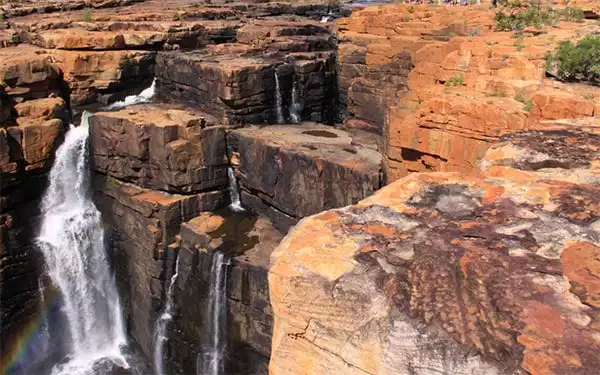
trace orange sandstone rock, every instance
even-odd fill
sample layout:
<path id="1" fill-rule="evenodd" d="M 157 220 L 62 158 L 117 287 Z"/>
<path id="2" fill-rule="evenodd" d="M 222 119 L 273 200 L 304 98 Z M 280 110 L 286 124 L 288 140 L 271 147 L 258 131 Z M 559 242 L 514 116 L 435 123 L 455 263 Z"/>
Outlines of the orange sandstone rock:
<path id="1" fill-rule="evenodd" d="M 600 252 L 600 208 L 599 135 L 565 131 L 528 132 L 502 138 L 485 156 L 480 173 L 469 175 L 457 173 L 414 173 L 389 185 L 356 205 L 329 211 L 305 219 L 292 229 L 273 254 L 269 280 L 275 321 L 270 372 L 276 374 L 342 373 L 347 374 L 456 373 L 501 374 L 594 374 L 600 366 L 598 332 L 598 259 Z"/>

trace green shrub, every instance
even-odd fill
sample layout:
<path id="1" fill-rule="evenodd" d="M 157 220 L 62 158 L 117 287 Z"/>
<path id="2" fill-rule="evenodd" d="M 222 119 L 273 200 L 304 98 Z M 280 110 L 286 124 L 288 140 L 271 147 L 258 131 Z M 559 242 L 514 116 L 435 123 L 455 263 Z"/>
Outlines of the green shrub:
<path id="1" fill-rule="evenodd" d="M 524 110 L 528 112 L 530 112 L 531 111 L 533 107 L 533 103 L 532 99 L 528 99 L 530 100 L 526 100 L 524 104 L 523 109 Z"/>
<path id="2" fill-rule="evenodd" d="M 444 83 L 445 87 L 451 87 L 460 86 L 464 85 L 464 78 L 461 76 L 454 76 Z"/>
<path id="3" fill-rule="evenodd" d="M 570 41 L 563 41 L 555 52 L 547 56 L 546 69 L 560 79 L 568 81 L 572 81 L 581 80 L 596 84 L 600 82 L 600 36 L 589 36 L 584 38 L 575 44 Z"/>
<path id="4" fill-rule="evenodd" d="M 117 187 L 121 185 L 121 182 L 117 179 L 114 177 L 110 175 L 106 175 L 106 182 L 110 185 L 114 187 Z"/>
<path id="5" fill-rule="evenodd" d="M 535 27 L 539 29 L 544 25 L 550 25 L 555 24 L 558 20 L 558 16 L 555 11 L 550 8 L 546 8 L 542 9 L 537 7 L 524 5 L 521 1 L 515 0 L 505 2 L 502 9 L 495 14 L 495 19 L 496 23 L 495 28 L 496 31 L 515 31 L 519 32 L 523 30 L 527 27 Z"/>
<path id="6" fill-rule="evenodd" d="M 408 7 L 408 12 L 412 14 L 413 13 L 415 12 L 415 7 L 411 5 L 409 6 Z"/>
<path id="7" fill-rule="evenodd" d="M 524 98 L 522 94 L 518 94 L 514 97 L 514 101 L 515 100 L 522 103 L 526 103 L 526 99 Z"/>
<path id="8" fill-rule="evenodd" d="M 86 22 L 92 22 L 93 18 L 92 17 L 92 10 L 89 8 L 85 8 L 83 11 L 82 16 L 82 20 Z"/>
<path id="9" fill-rule="evenodd" d="M 572 22 L 583 22 L 585 18 L 584 10 L 582 8 L 576 7 L 566 7 L 566 8 L 560 11 L 561 19 Z"/>

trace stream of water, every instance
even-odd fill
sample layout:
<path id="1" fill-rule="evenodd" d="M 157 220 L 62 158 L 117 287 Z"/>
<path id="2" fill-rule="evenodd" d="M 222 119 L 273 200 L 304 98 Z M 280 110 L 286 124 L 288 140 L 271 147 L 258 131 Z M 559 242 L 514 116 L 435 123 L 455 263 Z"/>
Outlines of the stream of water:
<path id="1" fill-rule="evenodd" d="M 122 317 L 122 313 L 115 283 L 106 255 L 100 213 L 92 202 L 87 157 L 88 125 L 89 114 L 83 114 L 82 126 L 70 128 L 64 142 L 57 151 L 55 161 L 50 173 L 50 183 L 42 202 L 42 225 L 37 241 L 43 253 L 50 278 L 60 292 L 62 300 L 62 310 L 66 318 L 65 337 L 69 350 L 68 356 L 53 367 L 52 374 L 88 374 L 99 360 L 109 360 L 123 368 L 129 367 L 122 354 L 122 347 L 127 343 Z"/>
<path id="2" fill-rule="evenodd" d="M 173 296 L 176 283 L 179 272 L 179 255 L 177 255 L 175 262 L 175 269 L 173 274 L 171 277 L 167 288 L 165 306 L 155 325 L 154 363 L 154 367 L 157 375 L 165 375 L 164 362 L 164 346 L 168 340 L 167 331 L 168 326 L 172 320 L 174 315 L 176 306 L 175 307 Z"/>
<path id="3" fill-rule="evenodd" d="M 229 262 L 228 258 L 221 251 L 215 251 L 212 256 L 211 273 L 211 278 L 209 288 L 209 300 L 208 313 L 210 332 L 208 332 L 209 336 L 209 341 L 206 349 L 203 354 L 201 369 L 198 373 L 200 375 L 223 375 L 224 371 L 224 365 L 223 361 L 225 346 L 225 334 L 224 330 L 226 323 L 226 279 Z"/>
<path id="4" fill-rule="evenodd" d="M 275 70 L 275 84 L 276 106 L 276 120 L 278 124 L 283 124 L 284 122 L 283 110 L 282 105 L 282 98 L 279 78 L 278 75 L 277 70 Z"/>
<path id="5" fill-rule="evenodd" d="M 151 86 L 143 90 L 140 94 L 127 96 L 123 101 L 118 101 L 111 104 L 106 108 L 109 110 L 116 110 L 124 108 L 131 105 L 146 103 L 150 102 L 153 98 L 155 94 L 156 84 L 156 77 L 152 82 Z"/>
<path id="6" fill-rule="evenodd" d="M 290 112 L 290 118 L 293 123 L 298 123 L 301 121 L 301 117 L 302 107 L 300 101 L 296 80 L 294 78 L 292 89 L 291 101 Z"/>
<path id="7" fill-rule="evenodd" d="M 229 167 L 228 170 L 229 189 L 230 193 L 230 201 L 231 199 L 230 207 L 233 211 L 238 212 L 245 211 L 241 203 L 239 189 L 233 168 Z"/>

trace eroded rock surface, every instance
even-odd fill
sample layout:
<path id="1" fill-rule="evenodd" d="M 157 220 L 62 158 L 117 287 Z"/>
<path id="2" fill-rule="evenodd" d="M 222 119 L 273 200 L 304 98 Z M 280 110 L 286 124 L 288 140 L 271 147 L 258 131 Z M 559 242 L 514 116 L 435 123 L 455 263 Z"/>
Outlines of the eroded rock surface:
<path id="1" fill-rule="evenodd" d="M 547 120 L 587 118 L 598 115 L 600 93 L 596 86 L 567 84 L 546 77 L 546 57 L 562 41 L 575 39 L 596 33 L 594 22 L 561 22 L 554 26 L 525 30 L 524 38 L 514 38 L 513 32 L 495 32 L 494 12 L 480 7 L 446 7 L 435 9 L 425 6 L 390 5 L 383 7 L 367 7 L 339 21 L 339 78 L 341 110 L 347 127 L 365 129 L 381 135 L 385 149 L 388 181 L 393 181 L 412 172 L 443 171 L 473 172 L 487 149 L 503 135 L 530 129 L 544 129 Z M 598 5 L 586 0 L 575 5 L 591 10 Z M 566 4 L 555 2 L 559 7 Z"/>
<path id="2" fill-rule="evenodd" d="M 272 312 L 269 301 L 267 277 L 270 255 L 282 237 L 270 221 L 247 212 L 238 213 L 224 210 L 213 213 L 205 213 L 183 224 L 178 250 L 179 258 L 179 272 L 174 297 L 179 309 L 169 334 L 170 339 L 166 353 L 170 373 L 196 373 L 204 358 L 204 353 L 209 350 L 212 337 L 212 317 L 207 308 L 210 296 L 211 263 L 216 250 L 226 254 L 226 310 L 222 316 L 227 343 L 224 359 L 225 373 L 253 374 L 266 373 L 270 354 L 272 323 Z"/>
<path id="3" fill-rule="evenodd" d="M 276 226 L 287 229 L 299 219 L 330 208 L 351 204 L 371 194 L 381 186 L 381 156 L 374 141 L 365 135 L 354 134 L 327 126 L 309 123 L 296 125 L 250 127 L 228 131 L 228 152 L 240 184 L 242 202 L 258 212 L 263 213 L 270 217 Z"/>
<path id="4" fill-rule="evenodd" d="M 137 105 L 113 112 L 97 112 L 90 120 L 91 142 L 94 168 L 98 171 L 141 186 L 170 192 L 189 193 L 212 190 L 227 186 L 227 163 L 225 137 L 225 129 L 217 124 L 211 116 L 159 105 Z"/>
<path id="5" fill-rule="evenodd" d="M 468 176 L 457 173 L 415 173 L 385 187 L 359 204 L 318 214 L 298 223 L 273 253 L 269 281 L 275 324 L 270 371 L 274 374 L 343 372 L 347 374 L 443 373 L 450 374 L 477 373 L 592 374 L 598 366 L 598 308 L 596 296 L 600 290 L 596 277 L 600 247 L 600 233 L 598 229 L 600 136 L 576 131 L 520 133 L 489 149 L 480 174 Z"/>

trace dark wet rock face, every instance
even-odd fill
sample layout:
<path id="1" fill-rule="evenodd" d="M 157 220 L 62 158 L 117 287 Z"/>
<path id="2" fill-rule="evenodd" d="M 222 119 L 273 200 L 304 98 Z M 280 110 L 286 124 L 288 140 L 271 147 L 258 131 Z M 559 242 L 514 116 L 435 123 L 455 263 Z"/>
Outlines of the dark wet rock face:
<path id="1" fill-rule="evenodd" d="M 249 213 L 239 213 L 221 210 L 216 213 L 206 213 L 183 224 L 179 249 L 179 275 L 174 297 L 179 308 L 170 333 L 167 354 L 170 369 L 175 373 L 195 373 L 198 363 L 210 341 L 211 323 L 206 306 L 209 300 L 212 257 L 216 251 L 224 252 L 229 260 L 226 278 L 226 292 L 225 333 L 227 340 L 225 351 L 225 373 L 266 373 L 270 354 L 270 340 L 272 328 L 272 315 L 268 294 L 267 272 L 269 265 L 269 256 L 282 236 L 269 221 Z"/>
<path id="2" fill-rule="evenodd" d="M 282 56 L 264 57 L 257 57 L 256 52 L 245 46 L 239 46 L 240 52 L 232 53 L 226 51 L 178 53 L 159 53 L 157 60 L 157 75 L 159 82 L 159 92 L 163 97 L 173 100 L 177 99 L 200 104 L 204 110 L 220 119 L 226 124 L 250 124 L 295 122 L 294 118 L 327 123 L 332 123 L 334 118 L 335 98 L 335 58 L 333 52 L 320 52 L 301 54 L 296 54 L 288 59 Z M 279 105 L 281 114 L 277 115 Z"/>
<path id="3" fill-rule="evenodd" d="M 300 219 L 328 208 L 337 207 L 353 203 L 370 194 L 380 187 L 380 154 L 369 147 L 376 147 L 366 140 L 347 132 L 334 130 L 330 127 L 306 123 L 298 125 L 272 126 L 260 128 L 256 127 L 234 130 L 228 133 L 228 152 L 237 170 L 242 193 L 242 202 L 257 211 L 268 215 L 278 227 L 286 229 Z M 349 147 L 351 143 L 357 143 L 357 153 L 349 153 L 343 150 Z"/>

